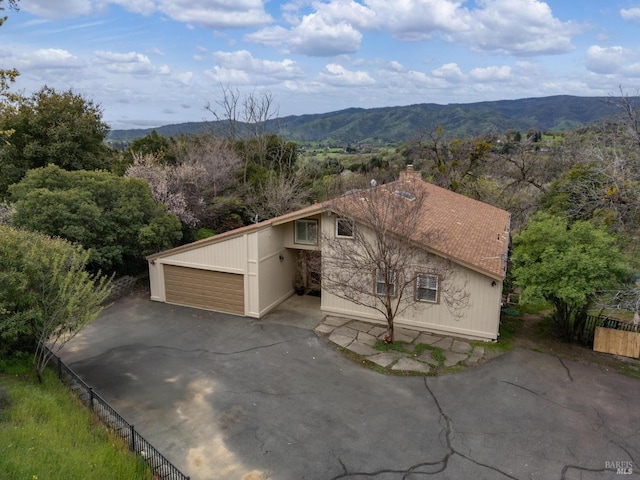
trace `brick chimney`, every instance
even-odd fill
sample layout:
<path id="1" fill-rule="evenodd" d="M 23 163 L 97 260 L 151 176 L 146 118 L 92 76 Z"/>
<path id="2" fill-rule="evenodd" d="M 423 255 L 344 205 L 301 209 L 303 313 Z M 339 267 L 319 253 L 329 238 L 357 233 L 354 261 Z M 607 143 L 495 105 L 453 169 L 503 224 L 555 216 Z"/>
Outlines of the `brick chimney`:
<path id="1" fill-rule="evenodd" d="M 416 182 L 422 180 L 421 173 L 414 170 L 413 164 L 407 165 L 407 166 L 405 171 L 400 173 L 399 180 L 404 183 L 411 183 Z"/>

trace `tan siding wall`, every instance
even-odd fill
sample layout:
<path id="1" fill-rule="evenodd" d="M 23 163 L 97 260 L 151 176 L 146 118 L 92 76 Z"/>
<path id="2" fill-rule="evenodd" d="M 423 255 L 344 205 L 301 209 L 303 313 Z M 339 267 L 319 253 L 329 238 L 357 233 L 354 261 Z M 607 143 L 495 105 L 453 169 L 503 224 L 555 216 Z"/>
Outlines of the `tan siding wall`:
<path id="1" fill-rule="evenodd" d="M 295 252 L 283 247 L 285 230 L 285 225 L 274 227 L 268 231 L 260 232 L 258 243 L 260 256 L 259 263 L 259 291 L 260 317 L 266 313 L 292 294 L 296 268 L 296 261 Z M 280 254 L 284 257 L 283 261 L 279 260 Z"/>
<path id="2" fill-rule="evenodd" d="M 259 266 L 258 243 L 258 236 L 260 232 L 252 232 L 246 235 L 246 242 L 245 247 L 246 257 L 245 294 L 245 315 L 257 318 L 260 310 L 259 299 Z"/>
<path id="3" fill-rule="evenodd" d="M 491 286 L 492 279 L 465 269 L 470 280 L 467 288 L 470 293 L 470 305 L 464 317 L 458 318 L 452 315 L 444 303 L 437 304 L 417 303 L 395 319 L 395 325 L 438 333 L 445 333 L 460 336 L 492 340 L 496 339 L 498 334 L 501 294 L 501 284 L 497 282 L 495 287 Z M 323 290 L 322 294 L 321 307 L 323 311 L 329 314 L 358 318 L 373 319 L 383 323 L 387 322 L 381 313 L 369 308 L 355 305 Z"/>
<path id="4" fill-rule="evenodd" d="M 490 340 L 496 339 L 498 334 L 502 285 L 499 281 L 492 287 L 492 279 L 481 274 L 458 265 L 453 265 L 458 275 L 449 275 L 449 277 L 464 277 L 468 279 L 467 290 L 470 294 L 470 305 L 462 318 L 458 318 L 451 314 L 444 302 L 433 304 L 419 302 L 405 310 L 395 321 L 397 325 L 422 330 Z M 323 311 L 329 314 L 358 318 L 371 319 L 387 324 L 382 314 L 373 309 L 356 305 L 346 300 L 341 299 L 323 290 L 322 294 L 321 307 Z M 323 233 L 331 238 L 334 234 L 334 225 L 331 217 L 325 215 L 325 220 L 323 224 Z M 430 271 L 429 266 L 416 266 L 416 271 Z M 324 249 L 323 256 L 330 254 Z"/>
<path id="5" fill-rule="evenodd" d="M 192 250 L 171 255 L 158 259 L 161 263 L 211 269 L 233 273 L 245 273 L 246 269 L 247 255 L 247 234 L 239 237 L 216 243 Z"/>
<path id="6" fill-rule="evenodd" d="M 150 285 L 150 295 L 151 300 L 165 302 L 164 283 L 162 266 L 158 261 L 148 264 L 149 269 Z"/>

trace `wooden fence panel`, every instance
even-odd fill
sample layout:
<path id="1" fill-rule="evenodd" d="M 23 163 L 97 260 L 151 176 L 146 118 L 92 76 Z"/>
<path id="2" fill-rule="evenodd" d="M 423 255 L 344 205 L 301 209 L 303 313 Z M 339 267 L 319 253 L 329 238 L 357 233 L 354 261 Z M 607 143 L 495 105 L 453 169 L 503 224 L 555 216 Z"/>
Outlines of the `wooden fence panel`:
<path id="1" fill-rule="evenodd" d="M 594 345 L 593 350 L 599 352 L 607 353 L 634 358 L 640 358 L 640 333 L 601 327 L 597 326 L 595 332 Z"/>

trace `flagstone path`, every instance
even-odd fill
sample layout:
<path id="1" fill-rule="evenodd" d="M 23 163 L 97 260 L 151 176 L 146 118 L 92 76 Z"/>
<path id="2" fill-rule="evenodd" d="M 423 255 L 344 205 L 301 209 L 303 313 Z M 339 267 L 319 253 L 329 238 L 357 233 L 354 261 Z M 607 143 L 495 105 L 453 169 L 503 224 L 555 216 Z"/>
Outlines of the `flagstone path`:
<path id="1" fill-rule="evenodd" d="M 396 372 L 409 372 L 426 374 L 442 367 L 453 367 L 459 365 L 470 366 L 476 364 L 486 357 L 486 351 L 485 347 L 473 344 L 467 341 L 447 336 L 436 335 L 398 327 L 394 329 L 395 342 L 404 342 L 403 346 L 406 352 L 401 352 L 393 350 L 383 351 L 374 348 L 376 341 L 381 340 L 387 329 L 381 326 L 360 321 L 328 316 L 315 329 L 317 334 L 327 337 L 329 341 L 381 367 Z"/>

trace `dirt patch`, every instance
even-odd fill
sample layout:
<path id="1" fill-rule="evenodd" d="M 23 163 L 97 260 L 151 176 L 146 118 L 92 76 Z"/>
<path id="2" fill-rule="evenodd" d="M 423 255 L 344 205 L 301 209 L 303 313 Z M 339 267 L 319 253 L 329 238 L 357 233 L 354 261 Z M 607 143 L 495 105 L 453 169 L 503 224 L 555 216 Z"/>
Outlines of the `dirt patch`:
<path id="1" fill-rule="evenodd" d="M 613 369 L 629 375 L 640 377 L 640 361 L 635 359 L 627 358 L 593 351 L 591 347 L 573 343 L 568 343 L 561 339 L 555 330 L 555 326 L 548 316 L 548 311 L 537 314 L 524 313 L 521 317 L 511 318 L 507 320 L 513 330 L 511 341 L 511 346 L 515 348 L 525 348 L 557 356 L 562 358 L 594 364 Z"/>

